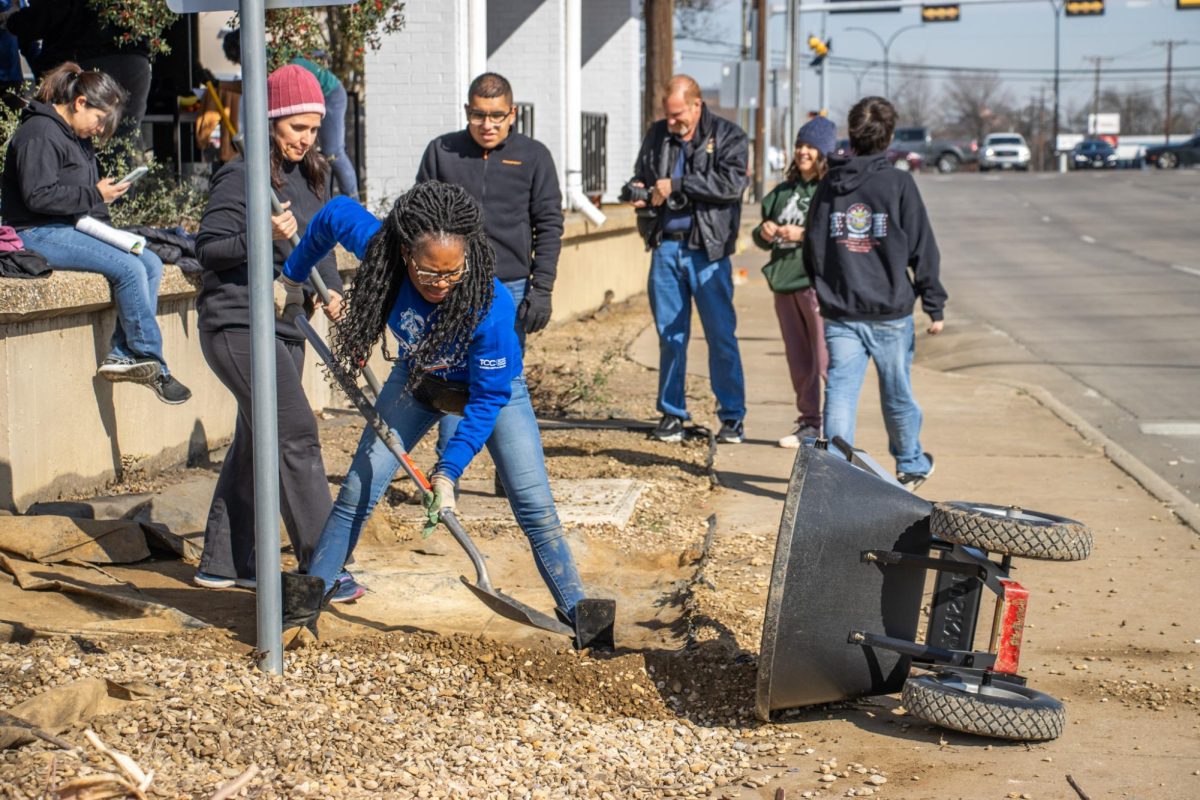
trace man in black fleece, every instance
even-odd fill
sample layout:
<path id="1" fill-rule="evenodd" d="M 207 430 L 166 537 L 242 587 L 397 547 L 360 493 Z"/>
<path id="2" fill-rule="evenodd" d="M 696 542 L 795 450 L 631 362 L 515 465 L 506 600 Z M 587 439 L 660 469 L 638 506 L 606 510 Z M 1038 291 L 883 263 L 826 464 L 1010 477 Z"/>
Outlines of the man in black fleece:
<path id="1" fill-rule="evenodd" d="M 943 309 L 947 296 L 939 280 L 939 251 L 913 175 L 894 169 L 884 156 L 895 127 L 896 111 L 884 97 L 866 97 L 853 106 L 848 119 L 850 144 L 857 156 L 831 159 L 831 168 L 813 196 L 804 243 L 805 259 L 824 319 L 829 361 L 824 414 L 824 435 L 854 441 L 857 404 L 868 360 L 874 359 L 879 379 L 882 410 L 900 483 L 915 491 L 933 471 L 933 458 L 919 443 L 922 413 L 913 396 L 910 375 L 915 339 L 912 312 L 917 297 L 931 322 L 926 332 L 937 335 L 943 329 Z"/>
<path id="2" fill-rule="evenodd" d="M 460 185 L 483 207 L 485 232 L 496 253 L 496 275 L 511 293 L 517 308 L 517 335 L 523 349 L 526 333 L 539 332 L 549 323 L 552 311 L 551 296 L 556 276 L 563 226 L 562 202 L 557 171 L 548 149 L 541 143 L 511 130 L 516 117 L 511 83 L 496 73 L 483 73 L 471 83 L 465 108 L 468 128 L 439 136 L 426 147 L 416 178 L 416 184 L 433 180 Z"/>

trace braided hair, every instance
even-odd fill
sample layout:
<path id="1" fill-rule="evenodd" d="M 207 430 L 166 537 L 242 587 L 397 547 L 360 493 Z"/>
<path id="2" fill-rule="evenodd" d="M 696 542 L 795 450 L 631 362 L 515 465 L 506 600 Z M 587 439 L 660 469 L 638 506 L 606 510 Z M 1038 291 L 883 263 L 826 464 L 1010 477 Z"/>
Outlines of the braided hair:
<path id="1" fill-rule="evenodd" d="M 331 345 L 340 372 L 356 378 L 385 327 L 408 271 L 402 248 L 407 248 L 410 258 L 430 240 L 461 241 L 470 268 L 429 317 L 424 336 L 408 357 L 410 390 L 428 369 L 444 363 L 455 363 L 464 355 L 476 326 L 489 314 L 494 296 L 494 252 L 484 233 L 482 211 L 476 201 L 460 186 L 433 181 L 416 185 L 398 198 L 379 231 L 372 237 L 352 288 L 346 293 L 347 310 L 345 318 L 332 330 Z M 384 357 L 391 362 L 399 359 L 389 353 L 386 336 L 381 346 Z"/>

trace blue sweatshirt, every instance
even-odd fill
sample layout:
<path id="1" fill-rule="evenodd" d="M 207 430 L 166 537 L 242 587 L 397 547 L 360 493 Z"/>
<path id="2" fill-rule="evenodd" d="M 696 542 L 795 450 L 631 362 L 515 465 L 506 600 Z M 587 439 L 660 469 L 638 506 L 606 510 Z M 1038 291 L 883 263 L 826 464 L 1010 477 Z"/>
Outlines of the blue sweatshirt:
<path id="1" fill-rule="evenodd" d="M 499 412 L 510 400 L 512 383 L 522 372 L 521 350 L 515 333 L 515 307 L 509 292 L 496 279 L 493 303 L 487 315 L 474 330 L 464 356 L 457 362 L 431 371 L 443 378 L 468 384 L 469 398 L 463 412 L 463 419 L 444 451 L 435 470 L 456 481 L 491 435 Z M 307 281 L 311 268 L 339 243 L 361 260 L 365 255 L 369 241 L 383 224 L 355 201 L 341 195 L 328 203 L 312 218 L 303 237 L 283 266 L 282 274 L 297 282 Z M 388 325 L 398 341 L 400 359 L 404 364 L 420 342 L 431 316 L 436 313 L 438 306 L 424 299 L 407 278 L 401 285 L 396 302 L 389 315 Z"/>

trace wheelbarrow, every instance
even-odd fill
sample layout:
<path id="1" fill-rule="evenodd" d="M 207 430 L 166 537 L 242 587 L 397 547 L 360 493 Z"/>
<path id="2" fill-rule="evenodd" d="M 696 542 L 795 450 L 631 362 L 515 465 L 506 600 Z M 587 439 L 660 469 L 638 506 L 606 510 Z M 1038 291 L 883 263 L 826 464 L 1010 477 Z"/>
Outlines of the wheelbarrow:
<path id="1" fill-rule="evenodd" d="M 1029 592 L 1011 577 L 1013 557 L 1066 561 L 1086 559 L 1092 547 L 1092 532 L 1081 523 L 1049 514 L 980 503 L 948 502 L 932 503 L 909 492 L 864 452 L 835 437 L 832 443 L 817 439 L 800 448 L 793 468 L 775 550 L 757 673 L 756 715 L 765 721 L 776 711 L 867 696 L 900 693 L 907 713 L 945 728 L 1020 742 L 1055 739 L 1064 731 L 1065 711 L 1059 700 L 1029 687 L 1018 669 Z M 996 596 L 986 650 L 973 650 L 984 589 Z M 932 598 L 923 638 L 917 638 L 927 573 L 934 573 Z"/>

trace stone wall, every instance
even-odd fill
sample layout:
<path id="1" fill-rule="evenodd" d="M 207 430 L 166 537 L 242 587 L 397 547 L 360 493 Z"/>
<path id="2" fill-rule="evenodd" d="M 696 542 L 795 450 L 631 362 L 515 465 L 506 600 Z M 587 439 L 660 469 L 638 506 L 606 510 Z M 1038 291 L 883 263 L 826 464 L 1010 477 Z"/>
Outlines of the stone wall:
<path id="1" fill-rule="evenodd" d="M 174 266 L 166 266 L 157 319 L 163 334 L 165 355 L 173 373 L 194 391 L 192 400 L 180 406 L 165 406 L 148 388 L 128 383 L 113 384 L 94 375 L 99 361 L 106 353 L 116 317 L 107 281 L 95 274 L 58 272 L 43 280 L 0 279 L 0 508 L 23 510 L 34 502 L 71 494 L 98 493 L 120 474 L 140 470 L 149 473 L 184 462 L 190 455 L 203 455 L 228 441 L 232 434 L 236 410 L 232 397 L 209 369 L 200 350 L 194 305 L 196 286 Z M 604 228 L 596 229 L 579 216 L 569 214 L 554 300 L 555 322 L 591 312 L 601 305 L 609 289 L 617 302 L 644 290 L 649 261 L 633 226 L 633 214 L 626 208 L 615 208 Z M 318 360 L 309 348 L 305 369 L 305 389 L 315 409 L 346 406 L 344 399 L 324 379 Z M 389 365 L 377 356 L 371 364 L 382 380 Z M 341 266 L 349 272 L 355 265 L 352 257 L 340 252 Z M 325 336 L 325 318 L 316 314 L 313 326 Z"/>

